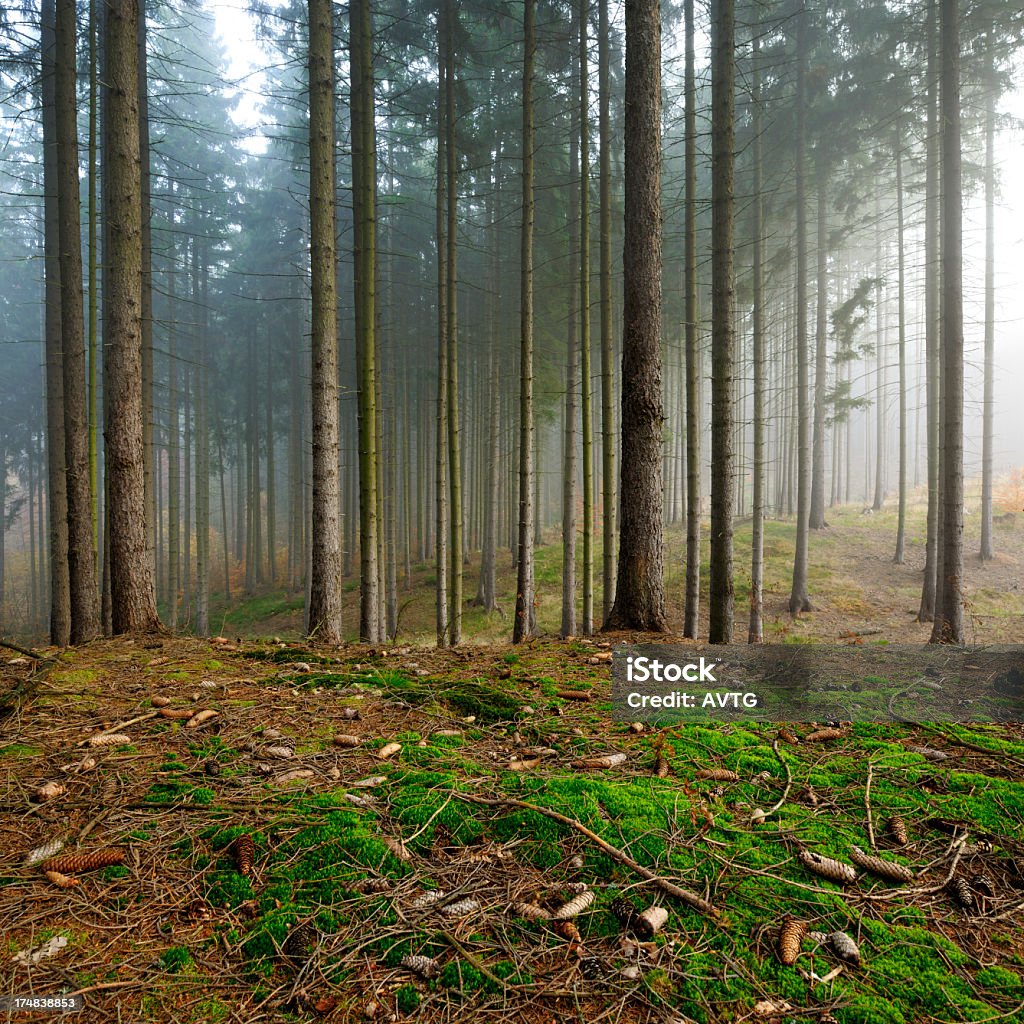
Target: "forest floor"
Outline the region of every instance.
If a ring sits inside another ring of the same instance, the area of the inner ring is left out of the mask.
[[[764,634],[767,642],[838,642],[855,633],[897,643],[926,643],[931,625],[917,622],[924,560],[926,506],[923,492],[915,492],[908,506],[904,563],[894,564],[897,507],[891,502],[880,511],[866,515],[858,504],[829,509],[826,529],[812,532],[809,544],[809,588],[814,610],[793,621],[788,611],[796,529],[792,519],[769,519],[764,526]],[[997,519],[994,530],[996,557],[983,563],[979,558],[980,524],[977,496],[969,494],[964,527],[966,622],[969,643],[1019,642],[1024,636],[1024,472],[1004,481],[996,505]],[[298,638],[302,632],[303,596],[267,586],[248,598],[237,593],[230,602],[214,595],[210,620],[218,631],[228,636]],[[471,644],[504,643],[511,637],[516,577],[507,549],[499,552],[497,583],[499,612],[487,614],[469,600],[476,591],[479,575],[478,557],[465,566],[464,642]],[[433,643],[435,598],[433,564],[413,565],[409,587],[400,586],[398,595],[400,638],[407,643]],[[543,545],[536,552],[537,619],[541,632],[557,635],[561,624],[562,555],[560,542]],[[666,529],[666,601],[670,624],[681,629],[683,614],[685,536],[681,524]],[[749,557],[750,519],[737,521],[735,540],[736,639],[745,640],[750,588]],[[345,581],[344,621],[353,631],[358,621],[358,583],[354,577]],[[707,522],[702,529],[702,611],[706,612],[709,548]],[[595,609],[602,608],[600,525],[595,536]]]
[[[71,650],[0,654],[0,771],[5,782],[0,833],[0,994],[84,997],[82,1021],[176,1022],[347,1021],[642,1022],[837,1021],[847,1024],[1016,1021],[1024,1019],[1024,730],[1021,725],[854,724],[814,737],[813,726],[746,724],[649,730],[611,722],[609,645],[623,637],[466,647],[451,653],[413,646],[320,648],[289,641],[156,637],[100,641]],[[860,870],[841,883],[821,876],[800,861],[812,854],[849,864],[854,845],[879,855],[899,881]],[[871,600],[864,606],[910,620],[907,596]],[[637,915],[654,904],[668,911],[654,935]],[[102,856],[70,863],[25,863],[66,854]],[[860,623],[834,615],[829,639]],[[906,843],[895,837],[894,816],[906,824]],[[858,953],[829,935],[847,932]]]

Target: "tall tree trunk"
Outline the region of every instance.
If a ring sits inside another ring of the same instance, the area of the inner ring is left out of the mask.
[[[147,0],[136,0],[139,9],[136,28],[138,89],[138,110],[140,165],[142,300],[141,307],[142,361],[142,401],[145,504],[145,532],[148,557],[152,574],[156,569],[156,499],[154,479],[154,378],[152,252],[152,222],[149,113],[147,59]]]
[[[356,346],[358,387],[358,423],[360,466],[360,639],[374,643],[381,637],[378,549],[378,520],[377,437],[376,298],[376,153],[372,16],[368,0],[353,0],[350,6],[351,119],[352,129],[353,201],[356,232],[355,275]]]
[[[904,563],[907,495],[907,451],[908,447],[907,424],[906,324],[906,306],[905,241],[902,154],[903,139],[901,126],[898,121],[895,131],[894,155],[896,180],[897,251],[898,265],[898,362],[899,388],[898,515],[896,545],[894,562],[899,565]]]
[[[312,287],[312,442],[313,470],[311,583],[308,610],[309,632],[326,642],[337,643],[342,639],[340,496],[338,473],[339,439],[337,388],[337,317],[334,136],[333,14],[331,0],[309,0],[310,208],[310,232]]]
[[[621,519],[616,597],[604,628],[667,631],[663,570],[663,542],[662,431],[664,420],[661,386],[661,280],[662,258],[661,229],[661,29],[659,0],[638,0],[626,7],[626,96],[625,161],[624,322],[622,376],[622,453],[620,475]]]
[[[805,168],[806,158],[806,114],[807,8],[802,4],[797,16],[797,44],[796,137],[795,144],[796,272],[797,438],[797,507],[796,544],[789,610],[792,616],[812,609],[808,594],[808,539],[810,504],[809,486],[810,466],[808,438],[808,360],[807,314],[807,242]]]
[[[686,435],[687,510],[686,515],[686,573],[683,635],[688,638],[696,638],[698,632],[700,589],[701,471],[700,397],[697,272],[697,215],[695,41],[694,0],[684,0],[685,45],[684,177],[685,187],[684,276]]]
[[[759,34],[761,25],[755,24],[753,29],[752,76],[752,116],[753,160],[751,241],[753,246],[752,271],[752,352],[753,396],[753,474],[750,609],[748,643],[763,642],[763,541],[765,510],[766,442],[765,394],[766,382],[765,335],[764,326],[763,233],[762,103]]]
[[[76,10],[74,0],[57,0],[55,25],[56,45],[55,97],[56,105],[58,226],[60,277],[65,467],[67,493],[69,589],[71,610],[71,643],[83,643],[99,635],[101,627],[93,542],[91,493],[89,471],[85,335],[83,301],[76,87]]]
[[[446,210],[447,216],[446,237],[448,361],[448,425],[451,544],[449,639],[452,647],[462,642],[464,527],[463,489],[460,430],[458,355],[458,294],[457,285],[458,175],[455,124],[455,77],[457,14],[455,0],[446,0],[445,9],[446,16],[445,103]]]
[[[985,212],[985,303],[982,457],[981,535],[979,555],[982,562],[994,558],[993,529],[994,393],[994,357],[995,293],[994,278],[995,256],[994,236],[995,156],[995,104],[996,88],[992,35],[993,30],[990,24],[987,42],[988,79],[985,83],[985,144],[986,148],[984,190]]]
[[[168,516],[167,625],[172,631],[177,629],[180,581],[180,478],[181,472],[178,388],[177,319],[176,285],[177,279],[174,228],[174,214],[172,209],[169,248],[169,267],[167,275],[168,310]]]
[[[140,166],[137,39],[139,12],[137,0],[108,0],[106,22],[105,75],[110,87],[106,128],[108,139],[105,182],[110,194],[109,252],[105,256],[105,288],[110,298],[110,318],[106,326],[110,389],[104,395],[110,411],[105,441],[109,485],[110,567],[113,633],[140,632],[159,628],[144,517],[137,512],[145,506],[144,451],[144,410],[142,382],[142,208]]]
[[[735,328],[733,319],[735,296],[733,241],[734,213],[734,147],[735,13],[734,0],[716,0],[713,19],[712,116],[712,468],[709,634],[710,643],[731,643],[734,612],[733,572],[734,457],[734,396]]]
[[[535,632],[534,580],[534,518],[537,511],[534,506],[533,317],[533,249],[535,206],[534,189],[534,122],[533,79],[536,44],[535,31],[535,0],[524,0],[524,45],[522,107],[522,202],[520,314],[519,486],[518,553],[517,582],[513,642],[518,644]]]
[[[616,570],[615,544],[617,520],[616,485],[616,440],[614,390],[614,353],[612,311],[611,206],[611,153],[609,47],[609,0],[599,0],[598,47],[599,135],[599,242],[602,458],[603,584],[603,618],[607,618],[614,601]]]
[[[579,40],[580,50],[579,54],[580,182],[580,364],[583,483],[582,566],[582,630],[584,635],[592,635],[594,628],[593,555],[594,481],[590,298],[590,147],[588,19],[589,0],[578,0]]]
[[[449,370],[448,345],[450,338],[448,327],[449,304],[448,300],[446,186],[447,170],[446,97],[448,82],[445,66],[447,49],[444,39],[444,17],[438,12],[438,73],[436,197],[435,203],[436,237],[438,348],[436,419],[435,430],[435,564],[436,640],[439,648],[449,645],[449,547],[448,428]]]
[[[826,528],[824,492],[825,466],[825,395],[827,375],[828,299],[827,253],[828,239],[827,204],[827,169],[823,144],[820,140],[815,150],[815,171],[817,202],[817,276],[815,378],[813,399],[812,474],[808,527],[815,530]]]
[[[937,0],[929,0],[927,18],[927,103],[925,209],[925,308],[926,388],[927,414],[926,418],[928,486],[926,556],[921,600],[918,615],[918,622],[934,622],[938,571],[939,491],[939,329],[940,323],[939,290],[939,181],[938,54]]]
[[[962,164],[961,143],[959,6],[957,0],[942,0],[941,13],[942,213],[942,318],[941,339],[943,407],[942,412],[942,559],[932,640],[939,643],[962,644],[964,640],[962,585],[963,563],[962,539],[963,523],[963,299],[962,276]]]
[[[41,12],[41,82],[43,122],[45,317],[46,401],[47,427],[46,436],[50,554],[50,641],[57,646],[67,646],[71,637],[71,608],[68,560],[67,484],[65,462],[65,427],[64,422],[58,193],[58,141],[56,111],[56,63],[55,10],[53,0],[44,0]]]
[[[572,241],[576,227],[579,203],[578,170],[579,148],[577,117],[578,111],[574,111],[570,127],[570,138],[568,226],[570,278],[567,293],[568,302],[567,319],[563,447],[562,500],[562,602],[561,635],[564,639],[577,633],[576,602],[576,576],[577,422],[577,383],[579,374],[577,328],[578,307],[577,278],[573,271],[574,255]]]
[[[89,53],[88,162],[88,302],[87,337],[88,359],[88,450],[93,542],[94,553],[99,553],[98,434],[98,209],[97,137],[98,115],[98,0],[90,0],[88,36]]]
[[[207,364],[209,244],[205,239],[208,228],[203,217],[204,242],[201,247],[200,285],[195,374],[196,386],[196,456],[195,460],[196,528],[196,617],[195,632],[201,636],[209,636],[209,536],[210,532],[209,471],[208,371]]]

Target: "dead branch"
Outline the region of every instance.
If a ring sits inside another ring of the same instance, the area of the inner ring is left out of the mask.
[[[573,828],[598,846],[615,861],[626,866],[668,894],[674,896],[705,915],[717,919],[720,915],[720,910],[697,894],[681,887],[640,864],[619,848],[613,846],[579,821],[550,809],[513,798],[497,799],[456,792],[454,796],[465,801],[495,807],[519,808],[538,813]]]

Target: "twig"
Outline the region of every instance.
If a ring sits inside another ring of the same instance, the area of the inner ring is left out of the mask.
[[[538,813],[575,829],[597,845],[614,860],[626,866],[668,894],[677,897],[695,909],[713,918],[720,917],[720,910],[697,894],[679,886],[638,863],[622,850],[613,846],[580,822],[556,811],[520,800],[512,798],[499,799],[454,792],[453,796],[465,801],[493,807],[515,807]]]
[[[867,822],[867,827],[870,846],[873,850],[876,848],[876,843],[874,831],[870,795],[872,781],[873,767],[873,762],[869,761],[868,765],[867,778],[864,798]]]
[[[779,751],[777,736],[772,743],[772,749],[778,759],[782,765],[786,773],[786,784],[783,793],[777,802],[768,810],[764,814],[764,819],[776,813],[780,810],[787,800],[792,784],[792,775],[790,767]]]
[[[35,660],[43,662],[53,660],[51,656],[45,656],[38,653],[31,649],[23,647],[9,641],[0,639],[0,647],[8,649]]]
[[[76,746],[83,746],[87,745],[96,738],[119,732],[125,728],[143,721],[157,717],[160,711],[153,711],[116,724],[98,733],[92,734],[85,739],[80,741]]]

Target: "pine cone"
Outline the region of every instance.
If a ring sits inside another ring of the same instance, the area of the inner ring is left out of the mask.
[[[557,935],[571,943],[581,943],[582,939],[577,927],[571,920],[562,920],[553,922],[553,929]]]
[[[255,846],[252,837],[247,834],[239,835],[231,844],[230,849],[238,873],[244,877],[248,877],[251,873],[255,856]]]
[[[533,903],[523,902],[518,902],[512,905],[512,911],[515,915],[531,921],[547,921],[551,919],[551,914],[543,908]]]
[[[668,776],[670,771],[669,761],[663,756],[665,755],[659,753],[656,760],[655,767],[655,775],[659,778],[664,778]]]
[[[125,857],[124,850],[119,848],[110,848],[81,854],[68,854],[52,858],[44,862],[41,868],[45,871],[51,871],[67,874],[81,873],[99,869],[109,866],[123,864]]]
[[[805,923],[794,918],[790,915],[786,915],[781,925],[778,938],[777,953],[781,963],[791,967],[799,957],[801,949],[801,941],[806,929]]]
[[[885,860],[867,853],[859,847],[854,846],[851,850],[851,860],[860,867],[883,878],[893,881],[906,883],[914,880],[914,873],[905,865],[892,861]]]
[[[436,977],[439,972],[439,966],[436,960],[426,956],[420,955],[407,955],[402,957],[399,965],[423,977],[428,979]]]
[[[301,961],[308,960],[316,946],[318,938],[318,932],[313,922],[306,922],[293,928],[287,936],[284,946],[284,955],[294,961]]]
[[[23,864],[26,867],[31,867],[55,856],[62,850],[65,843],[64,838],[56,837],[33,849],[26,854]]]
[[[812,742],[832,740],[845,737],[847,734],[846,730],[834,728],[822,728],[813,731],[804,737],[804,742]]]
[[[643,940],[652,938],[664,925],[668,918],[668,912],[665,908],[658,906],[651,906],[644,910],[633,919],[633,931]]]
[[[80,884],[79,880],[68,876],[57,871],[47,870],[43,873],[48,880],[65,889],[74,887]]]
[[[711,769],[704,769],[697,772],[695,777],[699,779],[712,780],[722,782],[734,782],[739,780],[739,775],[735,772],[722,768],[715,768]]]
[[[577,916],[588,908],[594,900],[595,896],[592,890],[586,890],[560,906],[551,914],[552,920],[567,920]]]
[[[829,943],[836,956],[849,963],[859,966],[860,962],[860,952],[856,943],[847,933],[840,931],[829,934]]]
[[[955,877],[949,884],[949,890],[955,901],[967,910],[976,910],[976,900],[973,892],[967,881],[962,877]]]
[[[634,920],[637,917],[635,905],[627,898],[623,896],[618,896],[613,899],[610,904],[610,909],[613,914],[621,926],[626,929],[632,928]]]
[[[811,871],[821,876],[840,884],[847,884],[855,882],[858,876],[854,868],[844,863],[807,850],[800,850],[799,859]]]
[[[390,891],[393,885],[390,879],[386,878],[366,878],[355,884],[354,889],[362,894],[373,895]]]
[[[889,818],[887,825],[887,831],[895,843],[901,846],[906,846],[909,841],[907,828],[903,817],[899,815],[895,815]]]
[[[578,963],[578,967],[582,976],[588,980],[598,980],[604,975],[605,971],[603,963],[598,957],[592,956],[588,956],[580,959]]]
[[[995,884],[991,876],[986,871],[975,873],[972,879],[973,888],[977,891],[990,898],[994,898],[995,894]]]
[[[789,744],[794,745],[798,744],[800,742],[798,738],[790,729],[783,727],[778,731],[778,738]]]

